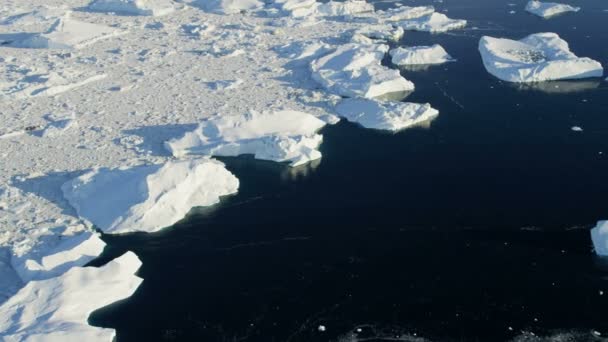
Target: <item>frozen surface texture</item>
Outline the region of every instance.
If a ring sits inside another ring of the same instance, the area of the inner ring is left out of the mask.
[[[542,1],[531,0],[526,6],[526,11],[541,17],[546,18],[569,12],[578,12],[581,8],[565,4],[549,2],[540,2]]]
[[[166,146],[174,156],[196,155],[215,156],[236,156],[244,154],[252,154],[258,159],[270,160],[280,162],[289,162],[293,167],[322,157],[317,148],[322,143],[322,136],[316,133],[327,123],[307,113],[292,111],[262,112],[251,111],[243,115],[227,116],[216,116],[203,121],[195,131],[187,133],[184,137],[166,142]]]
[[[182,161],[170,161],[163,165],[142,166],[125,169],[98,169],[85,174],[65,184],[61,187],[66,198],[82,218],[86,219],[105,232],[112,233],[122,233],[138,231],[153,232],[172,225],[183,218],[193,207],[208,206],[218,203],[221,196],[232,194],[238,190],[239,182],[220,162],[206,159],[197,159]]]
[[[600,63],[589,58],[578,57],[570,51],[568,43],[554,33],[539,33],[530,35],[519,41],[501,38],[495,38],[486,36],[482,37],[479,43],[479,49],[485,67],[489,73],[504,81],[513,82],[536,82],[554,80],[578,79],[603,76],[603,69]]]
[[[453,59],[440,45],[436,44],[432,46],[399,47],[390,51],[391,58],[392,63],[398,65],[414,65],[437,64],[453,61]]]
[[[341,116],[352,122],[355,122],[366,128],[394,131],[398,131],[410,127],[429,122],[437,116],[439,112],[431,107],[430,104],[422,104],[402,102],[396,102],[380,101],[364,99],[345,99],[338,104],[335,111]]]

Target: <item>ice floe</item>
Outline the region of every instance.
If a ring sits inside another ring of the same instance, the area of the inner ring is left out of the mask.
[[[286,110],[284,111],[269,111],[263,112],[251,111],[242,115],[230,115],[214,116],[203,121],[195,131],[187,133],[183,137],[166,142],[166,147],[174,156],[181,157],[187,155],[226,156],[236,156],[244,154],[254,154],[255,158],[280,162],[288,162],[294,167],[322,157],[318,149],[322,141],[322,136],[316,133],[327,123],[309,114],[295,111]]]
[[[150,165],[121,169],[98,169],[85,174],[63,185],[62,189],[65,197],[76,210],[79,216],[91,222],[100,229],[109,233],[123,233],[139,231],[154,232],[171,225],[184,218],[193,207],[208,206],[218,203],[221,197],[238,192],[239,180],[226,169],[222,163],[207,158],[181,161],[170,161],[162,165]]]
[[[405,92],[414,90],[414,84],[401,76],[398,70],[393,70],[380,64],[389,49],[388,45],[380,44],[345,44],[337,48],[334,52],[315,60],[311,63],[312,77],[326,89],[338,95],[349,97],[357,97],[374,98],[393,93]]]
[[[549,2],[543,2],[534,0],[530,0],[526,6],[526,11],[536,15],[545,18],[549,18],[561,14],[569,12],[578,12],[581,8],[565,4]]]
[[[156,16],[162,16],[174,12],[177,8],[176,3],[171,0],[94,0],[88,5],[88,10],[98,12],[116,13],[122,15]]]
[[[264,5],[264,3],[258,0],[196,0],[190,4],[200,7],[206,11],[219,14],[233,14],[240,13],[244,11],[251,11],[261,9]]]
[[[604,256],[608,256],[608,221],[599,221],[595,227],[591,231],[591,236],[593,244],[595,251],[598,255]]]
[[[463,28],[467,25],[467,20],[448,18],[445,14],[434,12],[432,14],[420,17],[397,22],[396,25],[400,26],[406,30],[424,31],[434,33],[440,33]]]
[[[386,10],[382,10],[376,11],[374,16],[381,22],[395,22],[414,19],[431,15],[435,12],[434,6],[418,6],[414,7],[406,6],[401,6],[399,7],[393,8]]]
[[[442,46],[435,44],[436,45],[428,46],[400,47],[390,50],[389,54],[391,55],[393,64],[400,65],[417,65],[440,64],[447,62],[453,61],[453,58],[444,50]]]
[[[132,295],[142,282],[135,274],[141,265],[140,260],[131,251],[101,267],[74,267],[60,276],[44,280],[30,282],[0,306],[0,339],[4,341],[111,341],[115,336],[114,329],[91,327],[87,322],[89,315],[96,310]]]
[[[336,107],[336,112],[341,116],[352,122],[355,122],[366,128],[395,131],[422,124],[430,121],[436,117],[439,113],[436,109],[432,108],[430,104],[422,104],[402,102],[382,101],[363,99],[358,98],[354,99],[343,99]]]
[[[400,27],[396,27],[392,25],[388,24],[382,25],[367,25],[362,28],[355,31],[355,34],[360,34],[368,38],[373,39],[377,39],[391,41],[397,41],[403,37],[404,33],[404,29]]]
[[[602,77],[603,69],[600,63],[589,58],[578,57],[570,51],[568,43],[554,33],[539,33],[530,35],[518,41],[502,38],[495,38],[486,36],[482,37],[479,43],[479,49],[485,67],[489,73],[504,81],[513,82],[536,82],[552,80],[579,79],[593,77]]]

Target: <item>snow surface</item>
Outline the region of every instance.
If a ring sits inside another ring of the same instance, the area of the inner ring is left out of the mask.
[[[231,116],[223,115],[214,116],[203,121],[196,130],[185,134],[182,138],[172,140],[167,142],[166,147],[175,157],[182,157],[186,155],[225,156],[236,156],[244,154],[253,154],[257,159],[270,160],[280,162],[288,162],[294,167],[322,157],[318,149],[322,141],[322,136],[316,133],[327,123],[309,114],[295,111],[258,112],[254,110],[244,114]]]
[[[124,15],[158,16],[166,15],[175,11],[176,9],[176,4],[171,0],[93,0],[87,8],[92,11],[114,13]]]
[[[0,338],[4,341],[110,341],[115,337],[115,331],[111,329],[93,327],[88,325],[87,318],[95,310],[132,295],[143,280],[134,275],[142,264],[133,252],[128,252],[122,256],[99,268],[91,267],[73,267],[63,275],[45,280],[31,281],[16,294],[0,306]]]
[[[139,231],[154,232],[174,224],[185,217],[193,207],[208,206],[218,203],[221,197],[238,192],[239,180],[226,169],[223,164],[217,161],[205,159],[194,159],[182,161],[170,161],[164,164],[117,169],[98,169],[85,174],[63,185],[62,189],[65,197],[76,210],[79,216],[91,222],[97,227],[107,233],[123,233]]]
[[[453,61],[453,58],[446,52],[442,46],[435,44],[436,45],[428,46],[400,47],[390,50],[391,60],[393,64],[400,65],[417,65],[438,64]]]
[[[439,112],[432,108],[430,104],[422,104],[402,102],[398,102],[380,101],[356,98],[358,99],[345,99],[336,106],[336,112],[341,116],[352,122],[358,123],[364,127],[374,129],[396,131],[429,122],[437,116]]]
[[[401,76],[398,70],[393,70],[381,65],[382,60],[389,49],[388,45],[380,44],[346,44],[337,48],[334,52],[315,60],[311,63],[312,77],[329,91],[342,96],[353,97],[375,98],[388,94],[410,91],[414,89],[414,84]]]
[[[526,6],[526,11],[536,15],[545,18],[549,18],[561,14],[569,12],[578,12],[581,8],[565,4],[549,2],[543,2],[534,0],[530,0]]]
[[[589,58],[578,57],[570,51],[568,43],[554,33],[538,33],[530,35],[519,41],[502,38],[495,38],[486,36],[482,37],[479,43],[479,49],[484,65],[488,72],[502,80],[510,82],[536,82],[552,80],[578,79],[603,76],[603,69],[600,63]]]
[[[608,256],[608,221],[599,221],[595,227],[591,231],[591,236],[595,251],[598,255],[603,256]]]
[[[467,20],[448,18],[445,14],[434,12],[432,14],[417,18],[399,21],[396,24],[407,30],[424,31],[434,33],[440,33],[463,28],[467,25]]]

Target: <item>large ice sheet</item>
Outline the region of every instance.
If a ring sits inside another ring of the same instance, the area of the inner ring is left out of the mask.
[[[176,4],[171,0],[94,0],[89,4],[88,9],[92,11],[118,13],[116,14],[129,15],[156,16],[162,16],[174,12],[176,9]]]
[[[40,281],[31,281],[16,294],[0,306],[0,341],[111,341],[115,336],[114,329],[99,328],[88,325],[87,319],[92,312],[117,301],[131,296],[143,281],[134,274],[142,264],[133,252],[128,252],[122,256],[99,268],[91,267],[75,267],[60,276]]]
[[[502,80],[510,82],[536,82],[552,80],[579,79],[593,77],[602,77],[603,69],[600,63],[589,58],[578,57],[570,51],[568,43],[554,33],[537,33],[526,37],[519,41],[502,38],[495,38],[486,36],[482,37],[479,43],[479,49],[484,65],[488,72]]]
[[[452,19],[441,13],[434,12],[432,14],[417,18],[399,21],[397,24],[407,30],[423,31],[435,33],[447,32],[447,31],[464,28],[467,24],[467,20],[457,19]]]
[[[79,216],[91,222],[100,229],[109,233],[123,233],[139,231],[154,232],[172,225],[183,218],[193,207],[208,206],[219,203],[220,197],[238,192],[239,180],[226,169],[222,163],[207,158],[181,161],[170,161],[164,164],[140,166],[123,169],[98,169],[85,174],[63,185],[62,189],[65,197],[76,210]]]
[[[595,227],[591,231],[591,236],[595,252],[599,255],[604,256],[608,256],[608,221],[607,220],[603,221],[599,221]]]
[[[336,112],[349,121],[358,123],[366,128],[395,131],[400,130],[427,122],[428,122],[437,116],[439,112],[428,104],[422,104],[402,102],[395,102],[371,100],[358,98],[354,99],[343,99],[336,107]]]
[[[393,49],[389,52],[392,58],[392,63],[398,65],[417,65],[440,64],[454,60],[445,50],[442,46],[435,44],[436,45],[428,46],[400,47]]]
[[[410,91],[414,89],[414,84],[401,76],[399,71],[390,69],[380,64],[389,49],[388,45],[380,44],[346,44],[337,48],[334,52],[315,60],[311,63],[312,77],[329,91],[342,96],[373,98],[382,96],[387,94]]]
[[[264,6],[264,3],[258,0],[197,0],[190,4],[200,7],[204,10],[210,12],[220,14],[234,14],[239,13],[243,11],[250,11],[260,9]]]
[[[578,12],[581,8],[565,4],[550,2],[543,2],[534,0],[530,0],[526,6],[526,11],[541,17],[546,18],[569,12]]]
[[[295,111],[285,110],[274,112],[270,111],[264,112],[251,111],[242,115],[233,115],[215,116],[203,121],[195,131],[187,133],[184,137],[166,142],[167,149],[175,156],[195,155],[216,156],[236,156],[244,154],[254,154],[256,159],[270,160],[280,162],[289,162],[293,167],[322,157],[317,147],[322,143],[322,136],[317,133],[326,123],[312,115]]]

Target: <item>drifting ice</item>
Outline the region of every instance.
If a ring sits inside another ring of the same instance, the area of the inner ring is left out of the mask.
[[[603,69],[600,63],[589,58],[580,58],[571,52],[567,43],[554,33],[537,33],[529,36],[519,41],[495,38],[486,36],[482,37],[479,43],[479,48],[485,67],[489,73],[504,81],[513,82],[536,82],[552,80],[577,79],[593,77],[602,77]]]
[[[547,18],[568,12],[578,12],[580,9],[580,7],[576,7],[565,4],[556,3],[550,2],[542,2],[533,0],[528,3],[525,10],[540,17]]]
[[[400,47],[389,51],[392,58],[392,63],[398,65],[415,65],[438,64],[453,61],[452,58],[440,45],[436,44],[432,46]]]
[[[218,203],[221,196],[237,193],[239,185],[238,179],[226,169],[222,163],[207,158],[183,161],[170,161],[163,165],[138,166],[126,169],[97,169],[62,185],[64,196],[76,210],[79,216],[91,222],[100,229],[109,233],[124,233],[137,231],[154,232],[174,224],[183,218],[193,207],[208,206]]]
[[[406,30],[424,31],[428,32],[437,33],[446,32],[452,30],[464,28],[467,24],[467,20],[451,19],[443,14],[434,12],[430,15],[421,17],[397,22],[396,24],[402,27]]]
[[[166,142],[165,146],[175,156],[180,157],[186,155],[227,156],[236,156],[244,154],[254,154],[256,159],[270,160],[280,162],[289,162],[294,167],[321,158],[321,154],[317,149],[322,141],[322,136],[316,133],[327,123],[309,114],[295,111],[261,112],[251,111],[243,115],[229,115],[212,117],[203,121],[195,131],[187,133],[184,137]]]

